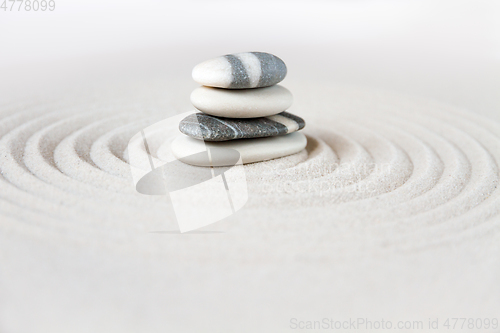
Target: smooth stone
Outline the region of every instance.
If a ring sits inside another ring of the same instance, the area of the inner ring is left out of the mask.
[[[195,89],[191,94],[190,99],[195,108],[205,113],[215,116],[233,118],[249,118],[262,117],[274,115],[286,110],[292,105],[293,97],[289,90],[279,85],[269,87],[256,89],[234,90],[229,90],[202,86]]]
[[[179,130],[183,133],[196,139],[207,141],[225,141],[239,139],[257,138],[274,136],[288,134],[305,128],[305,121],[301,118],[287,112],[282,112],[276,115],[265,117],[241,119],[233,118],[221,118],[202,113],[198,113],[190,115],[183,119],[179,124]]]
[[[288,72],[285,63],[279,58],[269,53],[257,52],[246,52],[227,55],[208,60],[195,66],[192,72],[192,76],[195,81],[200,84],[206,86],[231,89],[241,89],[267,87],[274,85],[282,81]]]
[[[171,150],[174,156],[182,162],[196,166],[229,166],[234,165],[234,151],[239,152],[243,164],[251,163],[269,160],[294,154],[299,152],[307,146],[307,137],[298,131],[287,135],[253,139],[247,139],[218,142],[206,142],[183,135],[179,136],[172,141],[171,146]],[[210,160],[199,153],[207,151],[215,151],[211,156]]]

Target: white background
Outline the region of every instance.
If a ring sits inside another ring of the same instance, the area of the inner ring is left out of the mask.
[[[17,2],[13,11],[0,11],[0,74],[0,87],[5,93],[14,86],[22,89],[36,77],[46,78],[60,71],[68,77],[79,78],[82,67],[87,72],[93,68],[99,71],[112,66],[115,73],[156,71],[160,74],[179,70],[186,76],[197,62],[221,54],[245,51],[265,51],[277,54],[287,62],[290,76],[325,78],[334,82],[359,85],[392,90],[441,101],[494,117],[498,116],[500,106],[500,1],[226,1],[143,1],[89,0],[85,1],[55,0],[55,11],[17,11]]]

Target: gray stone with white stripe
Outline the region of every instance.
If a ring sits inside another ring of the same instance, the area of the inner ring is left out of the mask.
[[[231,89],[242,89],[266,87],[274,85],[282,81],[288,72],[285,63],[279,58],[269,53],[257,52],[246,52],[223,56],[205,61],[195,66],[192,72],[193,79],[202,85],[212,87]]]
[[[238,139],[245,139],[267,137],[288,134],[300,130],[305,127],[305,121],[301,118],[286,112],[282,112],[276,115],[265,117],[241,119],[217,117],[202,113],[198,113],[192,114],[182,120],[179,125],[180,131],[189,136],[200,140],[209,141],[226,141]]]

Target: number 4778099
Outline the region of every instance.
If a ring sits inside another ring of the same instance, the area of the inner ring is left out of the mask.
[[[50,1],[44,0],[3,0],[3,1],[0,7],[0,10],[7,11],[44,11],[48,10],[51,11],[55,10],[55,0],[48,0]]]

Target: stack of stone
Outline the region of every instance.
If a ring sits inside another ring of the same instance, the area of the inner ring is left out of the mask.
[[[189,164],[201,166],[222,166],[235,163],[222,153],[212,155],[209,162],[202,154],[194,154],[207,146],[207,150],[237,150],[244,164],[278,158],[296,153],[305,148],[308,139],[298,131],[305,127],[304,119],[284,111],[292,105],[292,94],[285,88],[277,84],[285,78],[287,71],[286,65],[281,59],[271,54],[258,52],[251,52],[223,56],[206,61],[195,66],[192,73],[193,79],[202,85],[191,93],[191,103],[201,112],[190,115],[180,122],[179,129],[184,134],[172,142],[172,151],[177,158]]]

